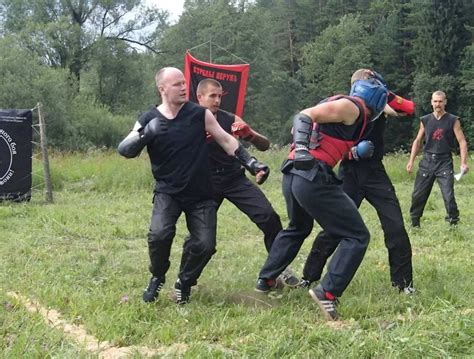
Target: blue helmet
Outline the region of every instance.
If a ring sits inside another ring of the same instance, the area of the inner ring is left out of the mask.
[[[376,78],[371,78],[366,80],[358,80],[354,82],[351,88],[350,92],[350,96],[354,96],[363,99],[366,105],[372,112],[371,121],[375,120],[380,116],[384,109],[387,102],[388,91],[385,84],[380,81]]]

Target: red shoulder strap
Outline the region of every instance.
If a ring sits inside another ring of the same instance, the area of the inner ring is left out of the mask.
[[[361,139],[364,132],[367,126],[367,114],[368,110],[363,100],[357,97],[353,96],[345,96],[353,100],[359,104],[363,110],[363,122],[361,130],[357,142]]]

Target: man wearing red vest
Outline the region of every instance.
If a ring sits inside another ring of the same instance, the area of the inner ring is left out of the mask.
[[[258,292],[267,292],[271,290],[277,277],[295,258],[305,239],[312,231],[314,219],[333,239],[341,241],[329,264],[328,271],[318,286],[310,290],[310,294],[328,320],[336,320],[338,316],[336,309],[337,297],[341,296],[355,274],[363,258],[369,242],[370,235],[353,201],[343,192],[340,181],[334,173],[332,168],[355,147],[353,154],[362,157],[371,156],[372,147],[367,142],[359,146],[355,146],[365,134],[369,122],[377,119],[387,104],[387,88],[379,75],[367,79],[365,70],[360,69],[354,75],[357,80],[353,83],[349,96],[337,96],[329,98],[315,106],[306,109],[294,116],[293,123],[293,145],[287,160],[282,165],[283,179],[283,193],[285,198],[289,220],[289,226],[280,232],[274,241],[267,259],[260,272],[256,287]]]
[[[384,235],[385,245],[387,249],[391,283],[402,293],[409,295],[415,293],[413,282],[412,252],[410,240],[405,227],[401,208],[393,185],[382,162],[384,154],[384,135],[387,116],[394,117],[414,114],[416,104],[389,91],[388,98],[388,105],[381,116],[371,124],[368,134],[364,135],[364,140],[370,141],[374,146],[374,154],[369,158],[359,158],[351,156],[342,160],[339,166],[339,176],[343,182],[343,189],[359,208],[364,199],[375,209],[379,218]],[[300,288],[310,288],[312,284],[320,279],[327,261],[336,249],[339,243],[328,235],[325,231],[321,231],[314,241],[303,270],[303,277],[300,282]],[[367,76],[371,76],[372,71],[367,69]]]

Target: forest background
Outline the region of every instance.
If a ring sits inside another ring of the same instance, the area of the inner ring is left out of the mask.
[[[348,92],[351,73],[359,67],[373,68],[383,74],[392,91],[417,102],[415,116],[389,121],[386,133],[386,152],[408,150],[419,125],[418,117],[431,112],[430,97],[434,90],[443,89],[448,95],[447,111],[459,115],[469,144],[473,149],[474,128],[473,111],[474,79],[474,48],[473,44],[474,4],[471,0],[221,0],[186,0],[180,18],[171,22],[169,12],[158,8],[148,8],[140,0],[0,0],[0,103],[2,108],[33,108],[37,102],[43,102],[49,145],[58,150],[78,151],[101,148],[113,148],[128,132],[139,114],[159,101],[153,79],[155,71],[164,66],[175,66],[183,69],[185,52],[190,48],[193,56],[201,60],[224,64],[249,62],[250,73],[243,117],[255,128],[269,137],[275,145],[288,144],[292,115],[332,94]]]

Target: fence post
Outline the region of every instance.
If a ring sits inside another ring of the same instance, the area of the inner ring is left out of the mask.
[[[52,187],[50,172],[49,161],[47,149],[47,140],[46,135],[45,122],[43,117],[42,106],[41,102],[38,102],[37,106],[38,110],[39,123],[40,131],[40,144],[43,162],[44,174],[45,183],[46,191],[46,202],[53,202],[53,198]]]

